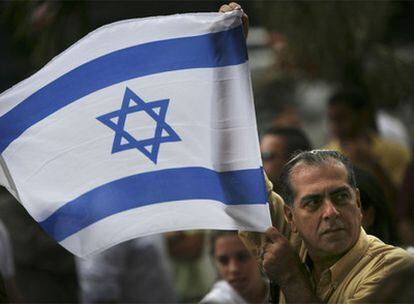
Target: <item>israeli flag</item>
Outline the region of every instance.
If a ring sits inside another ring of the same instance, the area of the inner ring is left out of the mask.
[[[1,163],[0,181],[24,206],[36,221],[60,244],[76,255],[83,257],[132,238],[170,231],[193,229],[231,229],[263,231],[271,224],[260,156],[246,49],[241,23],[241,12],[187,14],[128,20],[104,26],[91,33],[55,58],[37,73],[0,95],[0,141]]]

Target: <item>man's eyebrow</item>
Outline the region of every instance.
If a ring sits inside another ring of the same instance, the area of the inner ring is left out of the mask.
[[[348,193],[350,192],[350,188],[347,186],[344,186],[340,187],[334,190],[329,193],[330,195],[334,195],[342,192],[348,192]]]
[[[301,198],[300,203],[302,206],[307,200],[317,199],[321,197],[321,194],[309,194]],[[337,188],[330,192],[329,191],[329,195],[334,195],[343,192],[350,192],[350,190],[349,186],[344,186]]]
[[[302,204],[309,200],[314,199],[320,198],[322,196],[319,194],[310,194],[308,195],[307,195],[302,198],[301,197],[300,203]]]

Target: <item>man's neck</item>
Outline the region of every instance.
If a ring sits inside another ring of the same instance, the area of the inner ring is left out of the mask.
[[[312,274],[315,281],[316,282],[318,282],[323,272],[328,269],[336,263],[343,255],[339,256],[338,256],[320,259],[315,259],[311,256],[313,263],[314,268],[313,269]]]

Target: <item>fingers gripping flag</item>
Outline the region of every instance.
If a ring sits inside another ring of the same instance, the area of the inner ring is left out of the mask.
[[[37,73],[0,95],[0,144],[1,160],[0,181],[24,206],[36,221],[60,244],[78,256],[86,256],[131,238],[169,231],[192,229],[234,229],[262,231],[270,225],[270,219],[260,157],[246,50],[239,12],[228,13],[188,14],[129,20],[107,25],[91,33],[54,59]]]

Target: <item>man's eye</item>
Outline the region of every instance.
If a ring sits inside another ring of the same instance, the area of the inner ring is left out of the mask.
[[[347,202],[350,198],[350,194],[347,192],[341,192],[336,194],[335,194],[333,198],[335,202],[342,203]]]
[[[319,200],[317,199],[308,199],[310,200],[306,200],[303,205],[306,209],[314,210],[318,208],[319,204]]]

